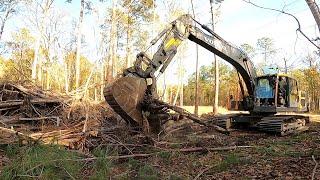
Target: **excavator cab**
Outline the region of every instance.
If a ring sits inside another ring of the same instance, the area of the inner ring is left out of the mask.
[[[266,113],[275,114],[279,112],[297,112],[306,111],[305,97],[302,97],[303,93],[298,89],[298,84],[296,80],[286,75],[280,74],[274,74],[270,75],[266,75],[258,77],[256,79],[255,95],[253,113]]]

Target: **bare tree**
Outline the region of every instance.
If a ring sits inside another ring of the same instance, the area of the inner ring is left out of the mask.
[[[40,1],[35,1],[33,5],[33,2],[29,8],[35,8],[34,12],[32,12],[32,17],[30,20],[32,25],[36,26],[37,33],[35,46],[35,50],[34,59],[32,65],[32,72],[31,77],[33,81],[37,81],[36,80],[38,76],[38,80],[42,86],[42,65],[41,58],[39,58],[40,54],[41,39],[43,38],[47,19],[48,19],[48,13],[53,4],[54,0],[38,0]]]
[[[218,58],[217,60],[215,53],[214,55],[215,71],[215,86],[214,100],[213,111],[215,115],[218,113],[218,109],[219,103],[218,105],[219,99],[219,63]],[[212,0],[210,0],[211,17],[212,25],[212,29],[214,32],[214,24],[215,26],[214,17],[214,1]]]
[[[199,64],[198,60],[199,62],[198,53],[198,44],[196,44],[196,74],[195,91],[195,98],[194,107],[195,105],[194,112],[197,116],[198,114],[199,98]],[[193,14],[193,18],[195,18],[195,13],[194,9],[193,0],[191,0],[192,10]]]
[[[268,10],[278,12],[289,16],[293,18],[296,22],[298,27],[297,26],[296,32],[298,32],[303,36],[314,46],[318,49],[320,49],[320,46],[319,46],[314,42],[302,31],[300,22],[297,17],[290,13],[286,12],[283,10],[281,10],[273,8],[264,7],[254,3],[249,0],[241,0],[258,8],[260,8],[266,10]]]
[[[84,7],[85,1],[83,0],[81,0],[80,5],[80,10],[78,26],[77,39],[76,57],[75,67],[76,69],[76,89],[78,89],[80,84],[80,61],[81,47],[81,43],[82,31],[81,33],[83,19]]]
[[[109,62],[107,62],[106,75],[106,80],[109,82],[113,80],[114,74],[114,69],[116,57],[117,45],[117,30],[118,32],[117,25],[117,20],[116,16],[117,14],[116,10],[117,4],[117,0],[112,0],[112,9],[111,22],[110,37],[109,53],[107,61]]]
[[[7,21],[10,17],[10,16],[16,12],[16,7],[17,9],[18,3],[21,1],[17,0],[1,0],[0,3],[0,18],[1,22],[0,29],[0,41],[2,37],[4,31],[5,25]]]
[[[307,3],[310,9],[317,24],[319,32],[320,32],[320,15],[319,8],[315,1],[316,0],[306,0]]]
[[[262,37],[257,40],[257,46],[263,55],[264,57],[264,65],[267,65],[267,59],[269,58],[276,53],[276,49],[274,48],[274,44],[273,39],[272,39],[268,37]]]

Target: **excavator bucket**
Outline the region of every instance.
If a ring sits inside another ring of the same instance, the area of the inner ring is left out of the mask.
[[[143,119],[140,103],[142,102],[147,86],[145,79],[136,77],[122,77],[118,79],[112,84],[104,88],[104,93],[105,99],[114,111],[118,114],[129,124],[133,127],[138,127],[142,125]]]

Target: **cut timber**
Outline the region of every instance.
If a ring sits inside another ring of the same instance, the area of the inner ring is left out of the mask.
[[[20,106],[23,105],[24,100],[22,100],[18,101],[8,102],[4,101],[0,102],[0,108],[7,108],[16,106]],[[51,103],[60,103],[60,101],[59,100],[49,99],[33,99],[29,101],[32,103],[30,104],[36,104]]]
[[[55,116],[51,117],[40,117],[26,118],[19,118],[20,121],[36,121],[50,119],[59,119],[59,117]]]
[[[255,146],[231,146],[229,147],[219,147],[215,148],[205,147],[198,147],[188,148],[173,150],[168,150],[170,151],[187,152],[194,152],[211,151],[225,151],[238,149],[245,148],[252,148]]]
[[[230,146],[232,147],[227,147],[209,148],[196,147],[194,148],[176,149],[165,149],[164,152],[183,152],[188,153],[206,151],[226,151],[238,149],[243,148],[254,148],[254,146]],[[153,156],[158,154],[162,152],[155,152],[157,153],[143,154],[134,154],[118,156],[107,156],[106,159],[120,159],[137,158],[143,158]],[[93,158],[80,159],[80,161],[90,161],[95,160],[98,158],[96,157],[91,157]]]
[[[216,125],[209,124],[205,123],[205,120],[199,117],[194,114],[191,113],[180,107],[172,105],[169,104],[161,101],[159,101],[159,102],[167,107],[172,110],[188,118],[194,122],[204,126],[213,128],[217,131],[221,133],[228,134],[230,133],[225,129]]]
[[[39,121],[48,120],[52,120],[52,119],[56,121],[57,126],[61,125],[60,124],[60,118],[58,116],[42,117],[36,117],[24,118],[20,117],[6,116],[0,116],[0,123],[4,124],[8,126],[13,126],[14,124],[18,125],[17,123],[21,122],[22,121]]]

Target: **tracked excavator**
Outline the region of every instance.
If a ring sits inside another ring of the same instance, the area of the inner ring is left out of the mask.
[[[151,41],[151,46],[159,44],[158,48],[154,55],[150,58],[145,52],[141,52],[137,55],[133,66],[124,70],[121,77],[110,85],[104,88],[104,95],[107,102],[117,114],[119,114],[130,126],[138,128],[150,128],[152,132],[159,132],[164,123],[171,119],[177,120],[185,116],[197,120],[195,116],[179,107],[174,106],[159,100],[156,85],[157,78],[164,72],[177,52],[181,42],[188,39],[203,47],[231,64],[238,71],[240,86],[243,98],[240,104],[243,110],[250,112],[246,114],[235,114],[221,118],[217,118],[217,125],[227,129],[231,127],[235,128],[240,127],[257,129],[263,131],[285,135],[299,131],[303,131],[307,129],[306,124],[309,120],[307,116],[292,114],[294,115],[279,115],[279,113],[300,112],[305,110],[305,99],[302,97],[296,80],[286,75],[282,75],[277,73],[264,75],[258,77],[253,64],[245,52],[225,40],[206,26],[198,22],[190,15],[186,14],[181,16],[169,24],[156,38]]]

